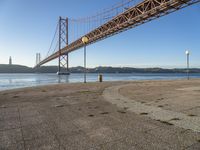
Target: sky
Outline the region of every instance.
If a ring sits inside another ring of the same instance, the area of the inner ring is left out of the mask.
[[[96,43],[87,47],[87,67],[105,66],[124,67],[158,67],[169,68],[186,67],[186,60],[185,51],[190,50],[190,63],[191,67],[200,67],[200,3],[190,6],[168,15],[142,25]],[[94,15],[98,10],[102,10],[111,6],[122,0],[40,0],[0,0],[0,64],[8,64],[9,56],[11,56],[14,64],[18,64],[33,67],[36,61],[36,53],[40,52],[43,59],[45,57],[49,48],[55,29],[59,16],[73,18],[73,19]],[[79,66],[83,66],[83,49],[80,49],[69,54],[69,67]],[[58,65],[58,59],[46,64],[47,65]]]

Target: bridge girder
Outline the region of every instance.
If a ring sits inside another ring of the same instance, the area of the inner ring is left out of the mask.
[[[121,14],[99,27],[85,35],[85,36],[89,38],[89,40],[88,44],[91,44],[109,37],[132,28],[163,16],[193,4],[200,2],[200,0],[144,0],[144,1],[140,3],[135,6],[130,8]],[[55,53],[45,59],[38,64],[40,66],[58,57],[67,53],[69,53],[80,48],[84,46],[82,42],[81,38],[61,49],[60,53],[58,52]]]

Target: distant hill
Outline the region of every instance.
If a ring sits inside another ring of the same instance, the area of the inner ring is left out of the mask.
[[[0,73],[32,73],[33,71],[33,69],[26,66],[16,65],[12,65],[0,64]]]
[[[88,71],[90,72],[99,73],[97,72],[106,73],[183,73],[187,72],[187,69],[178,69],[180,68],[171,69],[155,68],[139,68],[123,67],[97,67]],[[190,72],[195,73],[200,73],[200,69],[198,68],[192,68],[191,67]]]
[[[19,65],[14,65],[0,64],[0,73],[56,73],[58,69],[58,67],[56,66],[43,66],[39,68],[33,68],[25,66]]]
[[[178,68],[172,69],[154,68],[140,68],[122,67],[98,67],[94,68],[89,68],[88,67],[87,72],[92,73],[184,73],[188,70],[186,69],[182,69]],[[56,66],[44,66],[37,68],[33,68],[25,66],[19,65],[12,65],[0,64],[0,73],[55,73],[58,71],[58,67]],[[76,67],[71,67],[70,70],[71,73],[82,73],[84,72],[84,68],[80,66]],[[200,68],[192,68],[191,67],[190,72],[195,73],[200,73]]]

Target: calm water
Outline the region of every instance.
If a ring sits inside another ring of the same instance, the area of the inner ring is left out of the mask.
[[[59,83],[63,83],[82,82],[83,80],[83,74],[72,74],[68,76],[58,76],[55,74],[0,74],[0,90],[15,89],[13,88],[29,87],[34,86],[52,84]],[[149,73],[137,74],[134,73],[130,74],[103,74],[103,80],[106,81],[120,81],[125,80],[123,81],[138,80],[156,80],[173,79],[177,79],[186,78],[186,74],[162,73]],[[98,74],[87,74],[87,81],[89,82],[93,82],[97,81],[98,77]],[[200,74],[190,74],[191,79],[192,78],[200,78]]]

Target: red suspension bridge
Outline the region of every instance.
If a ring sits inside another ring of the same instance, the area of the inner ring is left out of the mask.
[[[87,37],[88,39],[87,45],[94,43],[114,35],[145,23],[178,10],[196,3],[200,2],[200,0],[143,0],[145,1],[137,0],[125,0],[121,3],[116,5],[109,9],[104,10],[104,11],[92,16],[86,18],[74,19],[66,18],[64,19],[60,17],[59,21],[57,25],[55,33],[48,52],[46,58],[36,64],[36,67],[38,67],[53,60],[57,58],[59,59],[58,64],[58,73],[62,72],[61,68],[65,68],[64,72],[68,72],[69,65],[68,64],[68,57],[69,53],[85,46],[82,40],[82,37]]]

